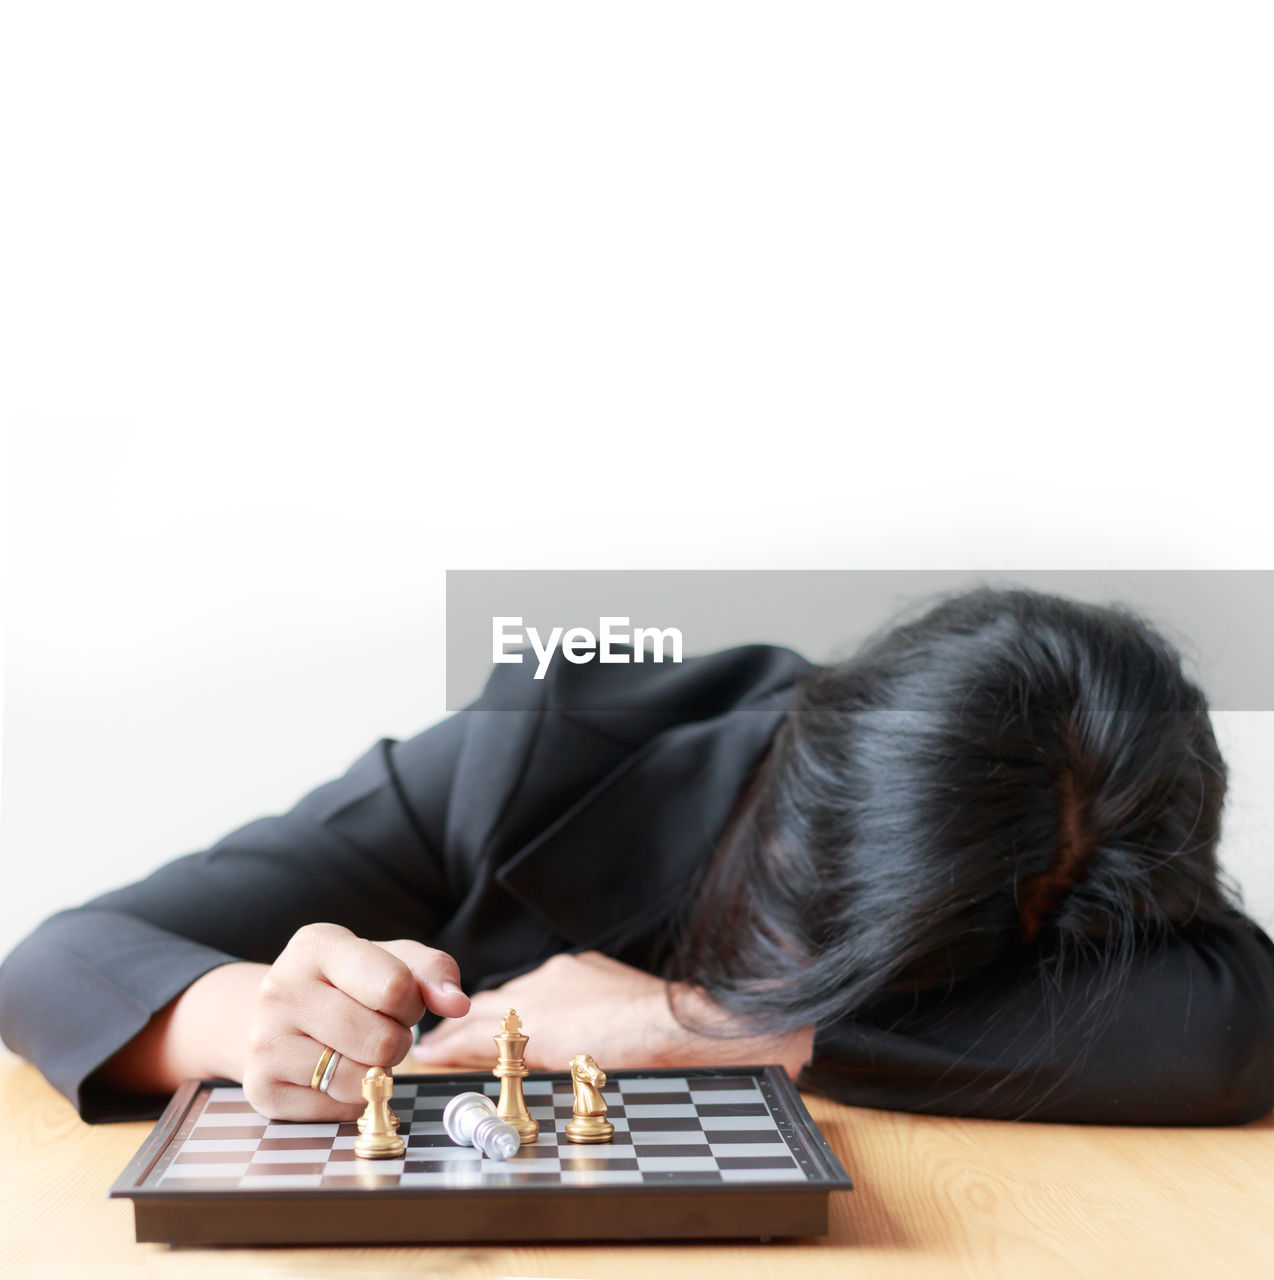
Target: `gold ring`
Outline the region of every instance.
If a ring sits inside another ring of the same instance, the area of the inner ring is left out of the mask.
[[[329,1062],[335,1051],[330,1047],[325,1047],[323,1052],[319,1059],[312,1075],[310,1088],[318,1090]]]

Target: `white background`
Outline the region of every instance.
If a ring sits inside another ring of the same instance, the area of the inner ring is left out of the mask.
[[[442,714],[445,568],[1271,568],[1267,471],[1254,454],[1271,427],[1274,266],[1269,7],[1257,4],[486,4],[42,4],[10,7],[0,45],[6,515],[8,569],[0,954],[49,912],[131,879],[334,776],[380,735],[408,736]],[[1271,716],[1226,712],[1216,725],[1235,774],[1224,851],[1257,916],[1274,928]]]

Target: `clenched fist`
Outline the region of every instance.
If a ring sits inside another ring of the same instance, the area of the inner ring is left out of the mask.
[[[248,1029],[242,1079],[246,1098],[259,1113],[277,1119],[325,1121],[353,1120],[364,1108],[360,1082],[369,1066],[392,1067],[404,1059],[411,1045],[413,1028],[426,1010],[451,1018],[466,1014],[471,1004],[462,991],[457,963],[447,954],[410,940],[372,942],[337,924],[317,923],[302,927],[260,979]],[[326,1045],[341,1055],[326,1094],[311,1087],[312,1074]]]

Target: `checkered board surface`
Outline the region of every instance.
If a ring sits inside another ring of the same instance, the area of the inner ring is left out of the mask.
[[[527,1079],[524,1092],[530,1114],[541,1124],[538,1139],[505,1162],[482,1158],[476,1149],[454,1145],[442,1127],[443,1108],[452,1096],[467,1089],[498,1095],[498,1082],[492,1079],[430,1076],[396,1080],[392,1102],[406,1146],[405,1159],[357,1160],[352,1149],[358,1132],[355,1124],[270,1122],[252,1109],[239,1088],[217,1085],[203,1089],[163,1152],[136,1187],[171,1193],[342,1190],[544,1187],[607,1188],[675,1184],[686,1187],[816,1183],[844,1170],[828,1170],[826,1144],[811,1140],[809,1115],[794,1116],[770,1081],[761,1073],[613,1074],[604,1093],[615,1132],[610,1144],[582,1145],[567,1142],[563,1130],[572,1113],[570,1079]]]

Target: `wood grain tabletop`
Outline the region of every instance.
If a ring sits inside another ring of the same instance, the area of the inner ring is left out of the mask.
[[[54,1280],[63,1277],[249,1277],[254,1280],[314,1277],[335,1280],[369,1277],[627,1277],[671,1280],[678,1276],[862,1277],[1006,1278],[1091,1277],[1274,1277],[1274,1116],[1235,1128],[1126,1128],[965,1120],[848,1108],[806,1094],[806,1105],[855,1181],[856,1190],[831,1197],[831,1231],[825,1238],[764,1244],[367,1246],[251,1249],[180,1249],[134,1242],[131,1202],[106,1198],[109,1188],[149,1131],[149,1123],[86,1125],[32,1066],[0,1053],[0,1241],[0,1276]]]

